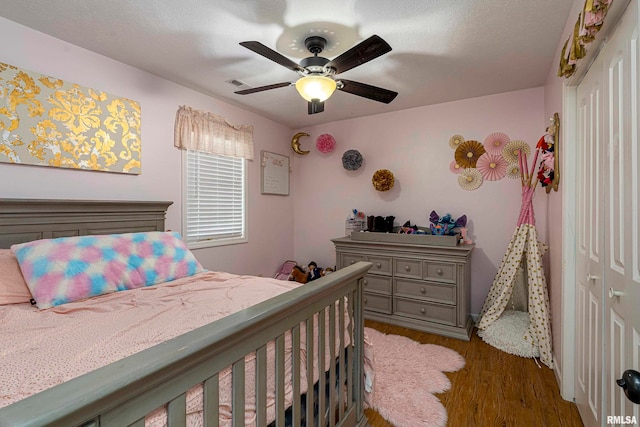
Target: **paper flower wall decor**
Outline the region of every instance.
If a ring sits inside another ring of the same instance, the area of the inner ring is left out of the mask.
[[[519,179],[520,177],[520,168],[518,164],[513,163],[508,165],[506,173],[507,177],[511,178],[512,179]]]
[[[394,185],[394,177],[393,173],[386,169],[380,169],[375,172],[372,178],[372,183],[374,187],[377,191],[382,191],[382,192],[390,190]]]
[[[483,181],[481,173],[477,169],[473,168],[469,168],[463,170],[458,176],[458,182],[461,188],[469,191],[477,189],[481,186]]]
[[[457,164],[464,168],[475,168],[477,160],[486,152],[483,146],[478,141],[470,140],[462,143],[456,148],[455,155],[455,159]]]
[[[519,140],[514,140],[505,145],[502,153],[505,160],[509,163],[518,163],[518,153],[521,149],[522,152],[528,156],[530,155],[530,146],[526,142]]]
[[[316,144],[316,148],[322,153],[327,153],[331,152],[335,148],[336,140],[332,135],[328,134],[323,134],[317,137]]]
[[[486,151],[492,154],[499,154],[501,155],[505,145],[511,141],[509,136],[506,134],[501,132],[497,132],[489,135],[484,139],[483,145]]]
[[[480,172],[482,174],[483,180],[494,181],[504,178],[506,174],[508,164],[502,156],[489,153],[485,153],[477,161],[476,167]]]
[[[352,171],[359,169],[361,167],[363,160],[361,153],[357,150],[347,150],[342,157],[342,162],[344,169]]]
[[[455,149],[461,144],[466,141],[465,140],[463,136],[459,135],[454,135],[450,138],[449,143],[450,147],[454,149]]]
[[[457,164],[455,160],[453,160],[450,164],[449,168],[451,172],[455,174],[459,174],[463,169],[460,165]]]

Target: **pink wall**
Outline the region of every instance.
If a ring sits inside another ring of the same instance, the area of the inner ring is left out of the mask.
[[[358,119],[340,121],[303,130],[312,136],[301,141],[312,153],[303,157],[292,154],[288,146],[292,133],[290,129],[246,111],[131,67],[0,18],[0,37],[13,42],[0,45],[0,61],[136,100],[141,103],[143,122],[143,173],[137,176],[0,164],[0,179],[11,184],[0,186],[0,197],[169,200],[175,201],[167,215],[167,228],[180,230],[182,216],[181,155],[172,145],[174,115],[178,106],[184,104],[225,116],[233,123],[251,123],[255,128],[256,156],[263,149],[289,155],[292,159],[291,197],[260,195],[260,166],[258,160],[249,163],[249,243],[195,251],[198,257],[208,268],[242,273],[272,275],[284,260],[292,258],[304,263],[313,260],[324,266],[335,265],[334,252],[330,239],[344,234],[344,220],[353,207],[372,215],[395,215],[397,224],[409,220],[420,225],[427,225],[430,210],[457,216],[467,213],[471,235],[477,244],[472,263],[472,313],[479,312],[514,228],[520,203],[519,183],[508,179],[485,183],[476,191],[463,191],[447,168],[454,155],[447,142],[454,133],[482,141],[491,132],[501,131],[533,145],[542,134],[548,113],[543,88],[533,89],[466,100]],[[379,168],[389,168],[396,176],[396,187],[388,193],[378,193],[371,185],[371,175]],[[360,150],[365,158],[363,167],[353,173],[341,167],[341,153],[351,148]],[[311,146],[320,133],[333,133],[339,144],[334,153],[323,155]],[[542,240],[546,240],[546,197],[539,191],[536,205]]]
[[[293,242],[291,231],[293,219],[293,197],[266,196],[260,195],[260,149],[284,153],[291,136],[291,130],[262,117],[110,59],[0,18],[0,61],[29,70],[46,74],[116,95],[129,97],[141,103],[142,119],[142,174],[138,176],[29,166],[0,163],[0,197],[25,198],[114,199],[135,200],[170,200],[174,202],[167,214],[167,228],[180,230],[182,213],[181,152],[173,147],[173,128],[177,106],[184,104],[224,116],[233,123],[254,125],[256,160],[249,162],[249,243],[223,247],[195,250],[197,257],[207,268],[250,274],[273,275],[284,260],[292,258]],[[265,250],[265,241],[269,246],[269,250]]]
[[[558,191],[548,195],[547,224],[547,233],[549,246],[548,263],[549,269],[548,282],[552,316],[552,328],[553,350],[556,370],[560,379],[564,361],[562,349],[563,340],[573,340],[573,336],[566,336],[563,330],[562,315],[563,304],[574,304],[569,301],[563,301],[563,270],[565,262],[562,246],[562,238],[563,226],[562,219],[563,181],[566,182],[566,175],[562,176]],[[557,76],[559,60],[564,42],[573,32],[576,18],[584,6],[584,2],[580,0],[574,0],[563,34],[558,43],[557,49],[544,88],[544,105],[545,117],[552,117],[555,112],[560,114],[561,129],[564,125],[563,110],[563,86],[565,79]],[[561,150],[561,160],[566,161],[567,157],[572,154]],[[567,366],[573,365],[568,361]],[[561,138],[561,148],[563,143]]]
[[[455,151],[448,146],[449,138],[455,134],[482,142],[486,136],[494,132],[505,132],[513,139],[523,140],[533,146],[543,134],[545,121],[543,87],[447,103],[369,117],[336,122],[300,130],[310,133],[310,137],[302,140],[302,147],[312,151],[307,155],[294,157],[292,182],[296,196],[294,200],[294,259],[305,264],[312,260],[323,266],[334,266],[335,254],[330,239],[344,235],[344,221],[353,207],[370,215],[395,216],[397,225],[407,220],[425,226],[429,224],[429,214],[433,209],[440,214],[451,213],[455,218],[465,213],[469,220],[468,227],[476,244],[472,260],[472,313],[479,313],[516,225],[520,204],[520,181],[506,178],[500,181],[486,182],[476,191],[465,191],[459,187],[456,176],[448,170]],[[372,187],[371,178],[375,171],[384,168],[391,170],[396,178],[395,188],[385,193],[378,192]],[[358,149],[364,157],[364,165],[357,171],[343,170],[341,156],[348,149]],[[336,138],[337,147],[332,153],[322,154],[315,149],[315,140],[321,133],[330,133]],[[540,190],[534,202],[542,241],[544,241],[546,198]]]

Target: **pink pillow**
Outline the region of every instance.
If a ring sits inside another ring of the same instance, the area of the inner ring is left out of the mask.
[[[28,287],[24,279],[15,256],[9,249],[0,249],[0,305],[24,303],[29,303],[32,297]]]

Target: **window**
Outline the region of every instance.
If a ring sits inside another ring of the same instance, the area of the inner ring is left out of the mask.
[[[185,188],[183,194],[183,237],[190,248],[233,244],[247,242],[246,209],[247,192],[246,173],[246,161],[254,159],[253,138],[253,125],[232,125],[223,117],[207,112],[195,110],[187,106],[180,106],[177,111],[174,132],[174,146],[183,151],[183,179]]]
[[[246,173],[245,160],[240,158],[189,150],[184,150],[184,175],[185,188],[183,236],[190,248],[194,248],[241,243],[247,242],[246,219]]]

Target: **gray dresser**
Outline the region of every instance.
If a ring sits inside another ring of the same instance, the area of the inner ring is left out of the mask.
[[[365,278],[365,318],[396,325],[469,341],[473,324],[470,315],[470,262],[473,245],[451,246],[430,246],[417,244],[352,240],[349,236],[332,240],[335,246],[337,268],[342,268],[359,261],[367,261],[373,264]]]

